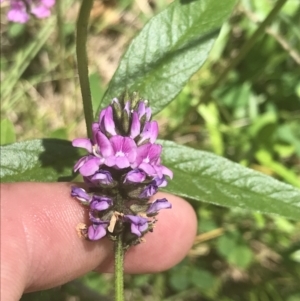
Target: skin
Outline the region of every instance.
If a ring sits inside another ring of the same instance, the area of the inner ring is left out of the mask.
[[[78,238],[76,227],[80,222],[88,223],[88,210],[70,196],[70,183],[14,183],[14,184],[1,184],[1,300],[12,301],[18,300],[24,292],[41,290],[60,285],[83,275],[89,271],[113,272],[113,243],[106,238],[93,242]],[[158,216],[158,222],[154,232],[145,235],[146,242],[131,248],[125,255],[125,273],[156,273],[170,268],[182,260],[192,245],[196,232],[196,216],[191,206],[181,198],[165,193],[158,193],[155,198],[167,198],[172,204],[173,208],[169,210],[161,210]]]

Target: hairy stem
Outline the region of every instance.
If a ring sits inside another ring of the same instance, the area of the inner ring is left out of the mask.
[[[121,234],[117,236],[117,240],[115,242],[115,301],[123,301],[124,299],[124,286],[123,281],[124,283],[123,276],[123,270],[124,254],[122,238],[122,234]]]
[[[76,41],[76,48],[78,71],[81,91],[83,103],[84,110],[84,114],[86,123],[88,137],[92,138],[92,132],[91,127],[93,120],[93,112],[91,96],[89,81],[88,64],[87,54],[86,49],[87,36],[88,30],[88,22],[90,14],[91,9],[93,4],[93,0],[82,0],[82,2],[77,22],[76,30],[77,34]]]

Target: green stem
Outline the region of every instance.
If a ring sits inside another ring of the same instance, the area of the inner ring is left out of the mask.
[[[240,62],[252,48],[260,35],[264,33],[266,28],[269,24],[277,15],[280,10],[287,0],[278,0],[276,4],[266,18],[247,41],[241,48],[238,54],[227,66],[220,74],[219,76],[212,86],[209,87],[201,99],[201,103],[204,102],[204,103],[209,101],[211,94],[222,82],[227,76],[230,71],[237,66]]]
[[[63,10],[63,0],[56,0],[56,4],[57,26],[59,50],[58,51],[58,61],[60,57],[61,58],[62,58],[61,62],[58,66],[60,77],[58,81],[59,89],[63,96],[63,99],[66,99],[66,92],[64,83],[65,83],[64,79],[65,75],[65,46],[64,31]],[[68,121],[68,116],[67,103],[66,101],[62,102],[63,119],[66,124]]]
[[[115,242],[115,301],[123,301],[124,299],[124,289],[123,270],[124,254],[122,238],[121,234],[117,236],[117,240]]]
[[[82,2],[77,22],[77,26],[76,31],[77,31],[76,46],[77,61],[79,78],[80,85],[82,97],[88,137],[92,138],[92,132],[91,128],[93,121],[93,112],[91,96],[89,81],[88,64],[87,54],[86,49],[87,36],[88,30],[88,22],[93,3],[93,0],[82,0]]]

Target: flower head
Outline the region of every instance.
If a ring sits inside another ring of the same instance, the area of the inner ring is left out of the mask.
[[[81,188],[72,187],[71,195],[76,198],[83,204],[89,206],[91,225],[87,228],[85,236],[90,240],[98,240],[105,236],[113,239],[122,232],[124,248],[140,243],[142,235],[154,229],[155,217],[161,209],[171,208],[171,204],[165,199],[159,199],[149,204],[148,199],[157,192],[159,188],[167,185],[167,177],[172,178],[173,174],[169,169],[161,164],[162,145],[155,143],[158,135],[158,125],[156,121],[151,121],[151,110],[148,106],[148,102],[138,98],[137,93],[130,96],[126,95],[121,99],[114,98],[111,104],[102,110],[99,115],[98,121],[92,124],[92,135],[91,139],[79,138],[73,140],[72,145],[87,150],[87,155],[79,159],[74,167],[74,171],[79,171],[88,187],[88,191]]]

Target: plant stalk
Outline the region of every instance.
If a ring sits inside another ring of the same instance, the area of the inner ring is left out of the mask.
[[[78,18],[76,26],[77,37],[76,38],[76,46],[77,64],[81,91],[84,110],[84,114],[86,123],[88,137],[92,139],[92,132],[91,127],[94,119],[93,116],[93,112],[90,87],[89,82],[88,62],[86,48],[88,29],[88,23],[90,14],[93,4],[93,0],[82,0]]]
[[[122,234],[118,234],[116,242],[115,240],[115,272],[114,270],[115,276],[115,301],[123,301],[124,299],[124,283],[123,274],[124,266],[123,268],[124,258],[124,254],[122,238]]]

